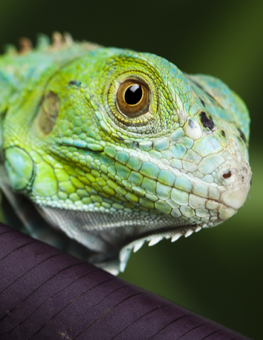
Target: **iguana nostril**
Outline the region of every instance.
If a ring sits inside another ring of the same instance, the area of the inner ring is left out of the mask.
[[[226,179],[231,177],[232,176],[232,172],[230,171],[226,172],[228,173],[223,174],[223,178]]]

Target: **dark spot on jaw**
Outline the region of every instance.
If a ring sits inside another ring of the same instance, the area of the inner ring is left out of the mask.
[[[252,177],[250,181],[250,186],[252,186]]]
[[[221,135],[224,137],[226,137],[225,131],[221,130]]]
[[[72,80],[71,82],[70,80],[68,84],[71,85],[80,86],[81,84],[81,82],[76,80]]]
[[[201,121],[204,127],[206,127],[210,129],[211,131],[214,127],[214,123],[213,120],[211,116],[208,117],[206,113],[205,112],[201,112],[200,117],[201,117]]]
[[[238,128],[238,130],[240,134],[241,139],[246,143],[246,138],[242,130]]]

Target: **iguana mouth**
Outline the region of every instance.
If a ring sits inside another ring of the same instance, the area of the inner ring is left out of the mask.
[[[177,241],[180,237],[184,236],[186,238],[193,234],[195,232],[197,232],[204,228],[210,227],[204,223],[202,224],[198,224],[188,225],[190,224],[185,225],[167,228],[159,229],[151,233],[151,232],[146,233],[137,238],[134,239],[123,247],[120,251],[119,256],[119,260],[120,262],[119,267],[121,272],[123,272],[126,266],[128,260],[132,251],[135,253],[146,243],[148,242],[148,246],[152,246],[165,239],[171,239],[171,243]]]
[[[214,201],[220,204],[221,212],[217,214],[219,215],[221,214],[222,219],[218,218],[212,226],[211,223],[201,223],[180,225],[169,227],[160,228],[153,231],[149,231],[142,234],[124,245],[121,249],[119,255],[119,259],[120,263],[119,265],[121,273],[125,269],[127,262],[132,251],[135,253],[145,244],[148,243],[148,246],[152,246],[165,239],[171,239],[171,243],[177,241],[180,237],[184,236],[186,238],[190,236],[195,232],[198,232],[203,229],[216,226],[224,222],[224,220],[235,214],[237,210],[228,205]]]

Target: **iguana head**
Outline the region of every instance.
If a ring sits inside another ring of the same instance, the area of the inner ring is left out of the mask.
[[[235,214],[245,201],[250,186],[251,172],[248,162],[249,117],[243,102],[220,81],[212,77],[184,75],[177,67],[166,60],[155,55],[124,50],[99,48],[65,65],[42,86],[41,94],[28,93],[27,100],[33,99],[36,104],[28,114],[32,126],[25,126],[22,139],[17,135],[9,141],[6,150],[6,167],[12,187],[30,197],[50,223],[60,228],[70,237],[89,248],[96,254],[93,258],[94,262],[120,261],[123,271],[130,249],[137,249],[146,241],[155,244],[164,237],[175,240],[183,235],[187,236],[203,228],[216,226]]]

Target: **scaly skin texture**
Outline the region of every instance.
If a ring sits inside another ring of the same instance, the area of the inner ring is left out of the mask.
[[[61,231],[69,238],[84,246],[74,253],[115,273],[124,269],[131,250],[138,250],[146,240],[151,246],[165,237],[174,241],[182,235],[186,236],[203,228],[216,226],[235,214],[245,201],[250,186],[251,172],[248,160],[249,118],[248,112],[241,99],[219,80],[209,76],[184,74],[175,65],[156,55],[113,48],[104,48],[89,44],[80,44],[61,40],[61,44],[51,47],[42,43],[36,50],[20,55],[7,54],[1,57],[0,64],[2,165],[1,188],[13,206],[17,207],[23,197],[28,197],[45,221],[46,227],[51,226],[56,232]],[[117,99],[119,87],[128,80],[146,84],[149,94],[148,103],[141,113],[132,116],[124,114]],[[43,238],[34,224],[20,212],[18,213],[32,235],[38,238]],[[47,241],[52,243],[52,232]]]

